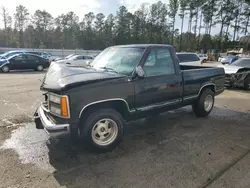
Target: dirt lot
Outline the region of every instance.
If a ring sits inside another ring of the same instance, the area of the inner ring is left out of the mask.
[[[169,188],[173,187],[182,188],[211,187],[215,188],[222,187],[228,188],[232,187],[243,188],[250,187],[250,93],[239,90],[228,90],[216,98],[215,108],[209,118],[196,118],[189,107],[184,108],[155,117],[129,123],[126,127],[125,138],[121,145],[111,153],[101,154],[90,153],[79,146],[73,150],[67,139],[58,141],[52,140],[42,131],[36,130],[32,121],[32,115],[42,99],[39,85],[44,73],[26,72],[16,72],[7,74],[0,74],[0,183],[0,187],[19,188],[30,187],[66,187],[70,188],[81,187],[88,187],[117,188],[126,187],[130,188],[165,187]]]

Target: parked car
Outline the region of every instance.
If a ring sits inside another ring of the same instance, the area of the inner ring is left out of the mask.
[[[226,75],[225,86],[229,88],[234,87],[242,87],[246,89],[246,90],[250,90],[250,58],[241,58],[228,65],[219,65],[219,67],[223,67],[225,70]]]
[[[51,63],[51,67],[54,63],[64,64],[78,66],[86,66],[88,61],[93,59],[93,57],[92,56],[82,55],[74,55],[76,56],[72,56],[67,59],[59,60]]]
[[[78,54],[74,53],[76,54],[71,54],[65,57],[66,58],[59,57],[53,60],[53,61],[66,60],[74,56],[79,55],[81,54]]]
[[[194,65],[198,66],[202,64],[202,61],[196,53],[180,52],[176,54],[178,55],[177,56],[181,65]]]
[[[227,56],[225,57],[220,59],[220,62],[223,64],[230,64],[237,60],[238,58],[239,60],[239,56],[229,55],[231,56]]]
[[[206,63],[204,62],[208,61],[208,57],[207,54],[198,54],[199,58],[201,59],[201,63]]]
[[[37,71],[43,71],[44,68],[48,68],[49,67],[49,63],[48,59],[45,59],[39,56],[32,54],[24,53],[20,53],[22,54],[17,54],[8,58],[2,59],[0,61],[0,70],[5,73],[10,71],[11,70],[31,69],[33,69]]]
[[[177,59],[174,47],[167,45],[154,45],[147,44],[143,45],[132,45],[116,46],[110,47],[101,52],[93,61],[90,67],[75,67],[56,64],[49,69],[45,76],[42,84],[40,88],[45,92],[45,100],[37,110],[34,115],[37,129],[44,129],[52,136],[60,136],[71,133],[72,138],[80,137],[92,148],[101,151],[108,151],[116,147],[121,140],[123,135],[124,122],[157,114],[168,110],[183,107],[181,106],[192,105],[194,113],[199,117],[204,117],[209,115],[213,108],[215,96],[224,91],[224,84],[225,74],[223,68],[180,65]]]

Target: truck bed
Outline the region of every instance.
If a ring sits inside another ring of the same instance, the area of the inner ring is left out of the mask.
[[[223,68],[215,67],[196,66],[180,65],[180,67],[182,74],[184,82],[183,85],[183,96],[187,96],[198,95],[197,91],[199,91],[202,85],[206,84],[207,83],[213,83],[217,86],[214,90],[219,90],[224,88],[225,73]]]

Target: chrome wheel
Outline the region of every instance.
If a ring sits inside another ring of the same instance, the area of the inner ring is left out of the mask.
[[[42,71],[43,70],[43,66],[41,65],[40,64],[37,68],[38,71]]]
[[[7,72],[9,72],[9,67],[8,66],[4,66],[3,68],[2,66],[2,71],[6,73]]]
[[[212,109],[214,100],[213,97],[214,96],[209,95],[207,96],[206,97],[204,103],[204,109],[208,112]]]
[[[101,119],[93,126],[92,131],[92,138],[95,143],[102,146],[106,146],[114,142],[117,137],[118,133],[118,127],[116,123],[116,122],[111,119]]]

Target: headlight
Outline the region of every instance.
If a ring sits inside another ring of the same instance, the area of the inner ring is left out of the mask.
[[[54,95],[50,94],[52,95],[49,95],[49,101],[53,102],[57,104],[60,104],[60,101],[61,97]]]
[[[70,117],[69,108],[69,103],[68,96],[65,95],[63,96],[51,94],[49,94],[49,108],[50,112],[61,117],[68,118]]]
[[[61,108],[59,107],[53,106],[55,105],[50,105],[50,110],[51,112],[56,114],[61,115]]]

